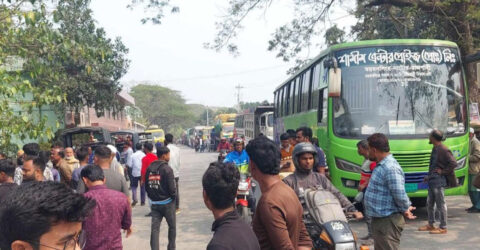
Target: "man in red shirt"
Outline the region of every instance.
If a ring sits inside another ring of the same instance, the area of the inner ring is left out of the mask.
[[[227,138],[222,138],[220,143],[219,144],[217,148],[217,152],[221,152],[221,150],[225,150],[227,153],[231,151],[231,147],[227,140],[225,139]]]
[[[141,178],[141,192],[145,192],[145,178],[147,169],[150,165],[153,162],[158,160],[158,156],[152,153],[153,149],[153,144],[147,141],[144,145],[144,149],[146,156],[142,158]],[[142,207],[146,203],[141,203]],[[150,213],[145,216],[149,216],[152,214]]]

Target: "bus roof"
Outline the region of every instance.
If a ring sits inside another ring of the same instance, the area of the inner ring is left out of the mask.
[[[430,39],[378,39],[376,40],[369,40],[350,42],[333,45],[330,47],[320,52],[320,54],[314,58],[307,64],[298,70],[286,80],[281,84],[275,88],[274,92],[275,92],[287,83],[291,81],[301,72],[305,70],[310,67],[312,63],[316,62],[327,54],[338,50],[359,47],[366,47],[388,45],[424,45],[441,46],[454,47],[458,48],[458,45],[455,43],[450,41]]]

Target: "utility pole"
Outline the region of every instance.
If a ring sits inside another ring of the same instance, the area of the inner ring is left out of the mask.
[[[207,105],[206,109],[207,108],[206,110],[207,114],[206,112],[207,116],[206,121],[207,122],[206,126],[209,126],[209,109]]]
[[[241,89],[245,88],[239,84],[235,87],[237,90],[237,100],[238,110],[240,110],[241,109],[240,102]]]

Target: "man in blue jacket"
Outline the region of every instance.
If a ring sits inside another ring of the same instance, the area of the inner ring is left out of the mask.
[[[248,168],[249,160],[250,160],[248,155],[244,149],[244,143],[242,139],[236,139],[234,143],[234,151],[230,152],[226,157],[224,161],[224,163],[234,163],[235,165],[238,169],[241,175],[242,174],[243,174],[247,175],[249,172]]]

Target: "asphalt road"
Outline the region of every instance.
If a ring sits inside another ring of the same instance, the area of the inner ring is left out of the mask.
[[[180,201],[181,213],[177,215],[177,236],[176,245],[177,249],[205,249],[212,235],[211,228],[213,217],[203,203],[201,178],[209,163],[216,160],[217,154],[211,153],[195,153],[191,148],[181,147],[182,165],[180,179]],[[463,210],[471,205],[468,196],[452,196],[447,198],[448,214],[448,235],[433,235],[423,232],[418,232],[417,228],[425,224],[427,217],[426,208],[420,208],[414,213],[419,217],[415,220],[408,221],[401,239],[401,249],[480,249],[480,214],[468,214]],[[137,206],[133,210],[133,223],[134,231],[133,235],[123,241],[124,249],[149,249],[150,229],[150,217],[144,217],[149,211],[148,206]],[[364,236],[366,232],[366,226],[364,222],[354,221],[350,223],[354,231],[360,236]],[[168,225],[163,221],[161,227],[160,239],[161,249],[166,249]]]

